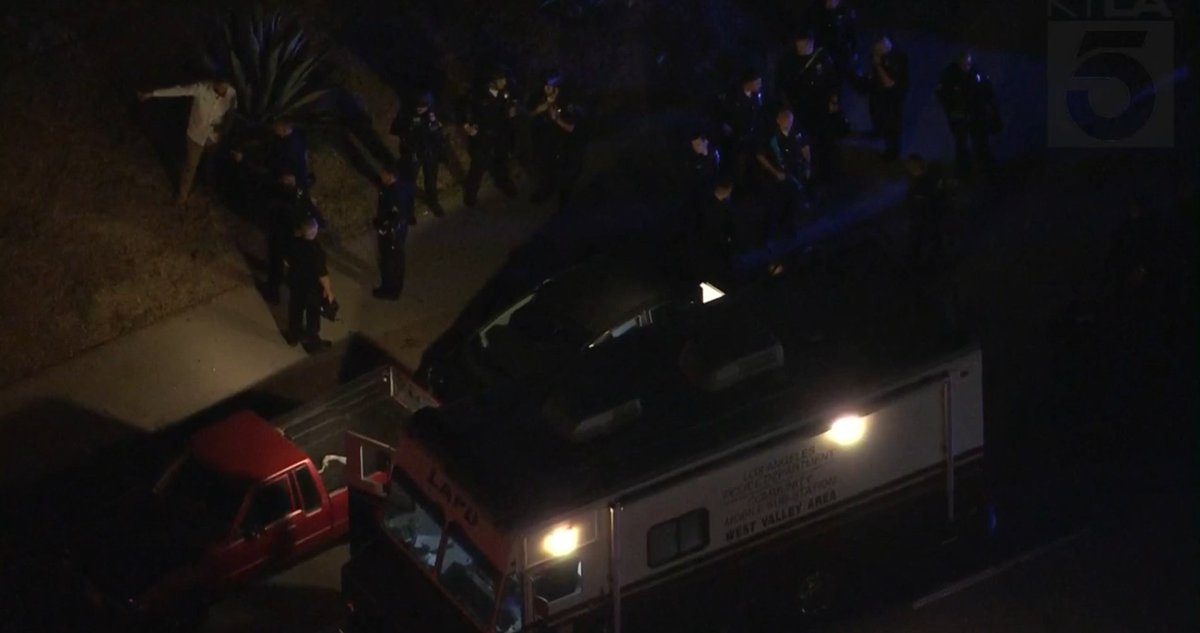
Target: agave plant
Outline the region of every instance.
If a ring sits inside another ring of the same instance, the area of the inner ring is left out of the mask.
[[[333,86],[331,82],[332,67],[329,48],[312,38],[296,16],[279,11],[265,12],[261,5],[255,5],[250,11],[231,13],[222,23],[221,33],[207,55],[207,62],[212,68],[223,70],[238,93],[238,114],[253,126],[266,125],[279,119],[310,125],[332,122],[333,114],[325,98]]]

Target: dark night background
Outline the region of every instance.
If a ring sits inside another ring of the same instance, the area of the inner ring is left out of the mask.
[[[873,35],[887,30],[910,57],[913,79],[905,116],[906,148],[948,165],[953,145],[932,92],[938,72],[965,46],[996,83],[1005,128],[993,143],[999,163],[988,175],[955,184],[952,220],[958,255],[952,265],[919,275],[920,285],[977,337],[984,351],[988,463],[1001,520],[998,540],[987,549],[932,563],[927,577],[815,627],[825,631],[1184,631],[1197,629],[1197,526],[1196,217],[1194,188],[1200,169],[1196,122],[1197,17],[1195,3],[1169,2],[1175,25],[1174,66],[1160,74],[1174,92],[1173,143],[1134,149],[1047,147],[1047,109],[1056,93],[1047,84],[1048,19],[1041,2],[857,1],[864,55]],[[145,115],[127,102],[134,89],[187,80],[216,13],[240,2],[48,1],[0,9],[0,132],[0,180],[0,264],[22,273],[3,291],[0,345],[14,361],[4,379],[13,390],[21,379],[247,282],[237,212],[215,203],[183,219],[161,219],[157,198],[182,119]],[[683,257],[675,228],[683,212],[673,167],[685,130],[748,62],[768,72],[789,38],[796,3],[767,0],[513,0],[302,1],[269,3],[293,8],[334,43],[344,65],[340,79],[381,130],[397,104],[430,87],[452,116],[474,73],[497,61],[507,64],[522,95],[545,67],[562,67],[591,113],[584,177],[571,209],[540,222],[453,316],[446,332],[421,343],[445,347],[536,279],[584,257],[613,253],[671,268]],[[0,510],[0,630],[57,630],[55,585],[23,567],[41,548],[40,538],[86,513],[79,505],[145,482],[189,433],[245,406],[271,416],[291,409],[366,361],[349,344],[332,356],[301,361],[247,390],[213,394],[212,406],[146,434],[144,425],[95,412],[66,396],[0,408],[3,506]],[[822,220],[806,228],[790,260],[803,269],[867,240],[902,259],[905,247],[904,168],[878,160],[878,147],[856,134],[845,142],[848,179],[830,193]],[[337,558],[323,557],[281,581],[255,583],[213,610],[205,631],[315,631],[337,618]],[[1159,267],[1146,295],[1121,295],[1105,278],[1105,257],[1120,234],[1129,199],[1142,200],[1157,219]],[[334,221],[346,236],[362,228],[368,182],[357,163],[371,158],[370,141],[350,150],[333,134],[313,140],[330,158],[319,168]],[[162,280],[141,271],[154,258],[186,280],[178,294],[115,317],[93,285],[153,294]],[[910,608],[913,600],[960,576],[1019,558],[993,579],[926,608]],[[105,245],[109,223],[154,237],[155,251],[133,241]],[[852,96],[845,106],[857,131],[867,124],[863,98]],[[131,165],[109,175],[98,166],[109,161]],[[457,203],[456,175],[445,174],[444,183]],[[63,245],[69,264],[44,254]],[[449,266],[480,266],[467,255]],[[90,256],[122,269],[86,265]]]

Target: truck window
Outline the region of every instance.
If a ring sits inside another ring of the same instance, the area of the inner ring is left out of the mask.
[[[169,506],[192,522],[204,524],[215,533],[227,534],[231,528],[246,496],[246,486],[237,484],[204,465],[191,454],[182,460],[164,489],[160,493]]]
[[[647,562],[650,567],[656,567],[703,549],[708,545],[709,539],[708,529],[709,519],[707,509],[696,509],[685,514],[652,526],[647,533]]]
[[[393,469],[387,492],[387,502],[384,506],[383,526],[387,533],[407,550],[429,570],[435,567],[442,534],[443,519],[437,505],[429,502],[417,489],[400,469]]]
[[[496,597],[499,575],[467,539],[460,529],[452,524],[448,533],[439,573],[439,580],[444,587],[478,624],[486,627],[490,620],[496,604]]]
[[[294,471],[304,509],[307,513],[321,508],[321,499],[314,479],[308,466],[304,465]]]
[[[582,564],[578,558],[569,558],[549,564],[532,582],[534,594],[550,603],[575,594],[582,589]]]
[[[517,633],[522,630],[523,620],[522,577],[517,574],[511,574],[504,580],[503,595],[497,615],[495,629],[496,633]]]
[[[287,478],[281,478],[270,482],[262,487],[255,493],[242,524],[244,530],[251,531],[260,530],[285,517],[292,509],[292,505]]]

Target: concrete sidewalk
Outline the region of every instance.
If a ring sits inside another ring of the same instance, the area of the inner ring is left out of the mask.
[[[268,306],[253,286],[248,284],[146,328],[117,339],[0,391],[0,432],[10,439],[0,450],[0,463],[21,462],[24,449],[16,439],[31,432],[83,434],[102,441],[98,431],[63,422],[60,429],[46,429],[43,422],[25,414],[45,403],[62,403],[135,430],[154,431],[183,419],[305,360],[303,349],[287,347],[280,333],[286,322],[286,305]],[[415,367],[424,348],[449,326],[469,300],[501,266],[512,249],[527,240],[553,211],[551,207],[532,208],[521,202],[490,198],[473,210],[451,206],[445,219],[422,213],[409,238],[406,288],[400,302],[382,302],[371,297],[371,289],[378,284],[374,234],[367,227],[340,243],[326,244],[335,293],[342,309],[337,322],[324,321],[321,335],[336,342],[358,332],[373,338],[408,366]],[[39,429],[18,428],[38,423]]]

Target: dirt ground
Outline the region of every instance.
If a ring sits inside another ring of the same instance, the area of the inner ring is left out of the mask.
[[[262,247],[258,230],[223,207],[208,188],[200,187],[185,208],[172,204],[174,175],[183,143],[188,104],[186,99],[155,100],[139,105],[132,97],[136,89],[176,82],[196,39],[187,10],[118,0],[97,9],[60,13],[58,19],[39,16],[30,22],[51,25],[62,36],[19,60],[7,54],[0,78],[0,264],[7,278],[0,292],[0,347],[6,360],[0,366],[0,386],[8,383],[252,280]],[[375,202],[372,184],[332,146],[313,146],[313,166],[320,179],[313,190],[336,233],[346,234],[366,227]],[[341,55],[340,82],[361,98],[378,131],[384,133],[397,102],[392,91],[349,55]]]
[[[172,204],[174,180],[183,145],[189,102],[185,99],[155,99],[141,105],[133,98],[137,90],[180,83],[193,77],[205,37],[196,26],[237,2],[211,0],[203,2],[120,0],[81,4],[70,0],[30,1],[0,13],[4,45],[0,50],[0,266],[9,276],[0,293],[0,348],[6,359],[0,367],[0,387],[253,280],[265,249],[257,228],[225,207],[212,189],[200,185],[185,208]],[[546,38],[547,18],[531,19],[532,1],[497,8],[477,0],[396,5],[367,0],[332,3],[309,0],[287,3],[334,41],[339,41],[337,82],[360,100],[381,140],[391,147],[387,130],[401,93],[422,84],[410,75],[413,69],[433,68],[456,85],[437,85],[440,95],[457,97],[472,71],[463,54],[472,39],[492,43],[472,52],[470,57],[515,62],[514,75],[530,79],[547,63],[600,57],[611,61],[623,42],[604,36],[608,23],[557,38]],[[313,193],[332,226],[332,239],[368,229],[375,194],[369,174],[379,166],[380,154],[310,133],[313,168],[318,177]],[[452,168],[441,170],[440,189],[454,188],[462,174],[465,143],[452,133]],[[609,47],[587,46],[587,42],[606,41]]]

